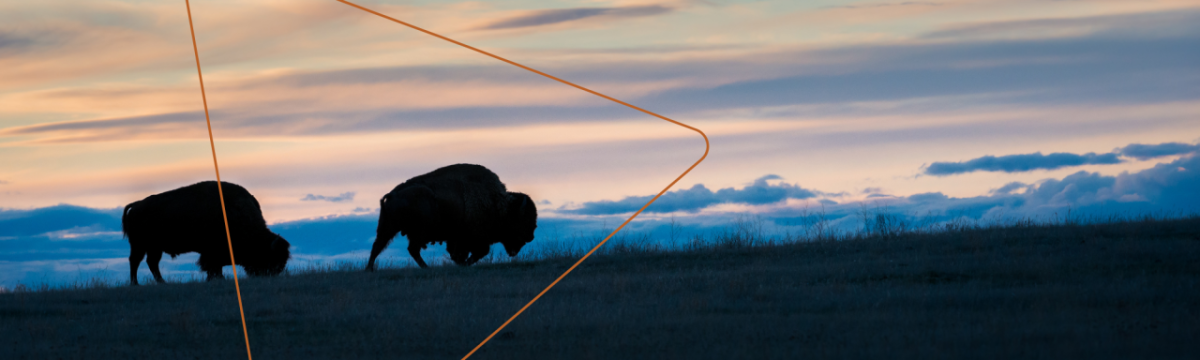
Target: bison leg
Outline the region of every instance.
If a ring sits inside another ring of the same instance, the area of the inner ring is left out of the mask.
[[[458,265],[463,266],[467,266],[467,259],[470,251],[466,249],[461,249],[459,243],[453,241],[449,241],[446,245],[446,249],[449,254],[452,261]]]
[[[162,257],[162,252],[156,251],[149,251],[146,260],[147,264],[155,279],[159,283],[166,283],[160,273],[159,267],[159,263]]]
[[[219,279],[223,279],[223,275],[221,270],[219,267],[215,269],[201,269],[207,273],[207,277],[206,281],[214,281]]]
[[[223,279],[222,269],[223,265],[216,263],[212,263],[205,261],[205,257],[202,253],[197,263],[202,271],[206,272],[207,276],[207,281],[213,281],[219,279]]]
[[[421,242],[413,241],[410,239],[408,250],[411,256],[416,263],[422,268],[428,268],[427,264],[423,260],[420,254],[420,251],[423,246]]]
[[[377,236],[377,238],[373,245],[366,269],[368,271],[375,271],[375,261],[377,257],[391,242],[391,238],[386,239],[386,240],[382,237]]]
[[[466,265],[472,265],[485,257],[489,254],[490,250],[490,246],[486,245],[483,245],[471,251],[471,256],[466,261]]]
[[[131,246],[131,253],[129,257],[131,276],[131,285],[138,285],[137,273],[140,263],[145,255],[145,251],[139,247]]]
[[[466,262],[468,262],[468,256],[469,252],[465,251],[455,251],[453,252],[449,252],[451,260],[457,264],[457,265],[464,266],[470,265]]]

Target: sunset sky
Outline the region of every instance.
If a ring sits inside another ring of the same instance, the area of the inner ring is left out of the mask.
[[[1198,211],[1200,110],[1200,1],[735,1],[731,0],[661,1],[362,1],[356,3],[694,126],[711,137],[711,153],[649,216],[705,217],[742,211],[786,218],[803,207],[884,203],[917,212],[968,205],[974,218],[1002,209],[1015,214],[1042,214],[1069,207],[1127,211]],[[241,184],[257,197],[270,224],[371,215],[383,194],[406,179],[452,163],[478,163],[493,169],[510,189],[532,195],[544,219],[585,220],[630,213],[703,154],[704,141],[695,133],[330,0],[252,1],[194,1],[191,5],[223,180]],[[0,220],[11,230],[0,230],[0,266],[15,270],[25,248],[82,225],[34,227],[25,219],[41,208],[65,204],[106,211],[154,194],[214,177],[183,1],[5,1],[0,8]],[[113,245],[113,228],[88,228]]]

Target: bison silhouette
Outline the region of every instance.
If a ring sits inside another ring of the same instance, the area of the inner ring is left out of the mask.
[[[497,175],[483,166],[471,164],[456,164],[443,167],[426,174],[414,177],[398,185],[380,200],[381,211],[375,240],[366,270],[375,270],[375,259],[391,242],[398,233],[409,238],[408,251],[416,263],[423,268],[427,267],[420,254],[420,250],[434,243],[445,242],[447,251],[456,264],[464,266],[472,265],[487,255],[492,244],[502,243],[509,256],[516,256],[525,244],[532,241],[537,224],[536,206],[527,194],[508,191]]]
[[[160,273],[158,265],[163,253],[174,256],[190,252],[200,253],[198,265],[208,276],[209,281],[222,278],[221,271],[223,267],[231,264],[229,250],[216,181],[206,181],[147,197],[125,206],[121,224],[131,246],[130,262],[131,284],[138,285],[137,270],[144,256],[155,279],[160,283],[165,282]],[[247,190],[236,184],[221,182],[232,245],[236,261],[252,276],[277,275],[283,271],[290,256],[288,242],[268,229],[257,201]]]

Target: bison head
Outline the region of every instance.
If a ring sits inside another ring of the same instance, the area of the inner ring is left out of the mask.
[[[505,249],[509,256],[516,256],[524,245],[534,240],[534,232],[537,226],[537,214],[536,207],[532,199],[526,194],[511,191],[508,195],[509,201],[505,227],[507,230],[501,241]]]
[[[267,249],[264,253],[260,254],[261,258],[254,259],[243,266],[249,275],[256,276],[274,276],[283,272],[290,257],[290,244],[283,238],[277,234],[272,233],[272,238]]]

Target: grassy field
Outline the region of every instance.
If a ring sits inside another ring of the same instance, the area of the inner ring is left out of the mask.
[[[471,358],[476,359],[754,359],[896,358],[903,359],[978,358],[1200,359],[1200,217],[1186,219],[1125,221],[1103,224],[1055,224],[1015,223],[997,227],[953,226],[927,232],[876,232],[871,236],[765,239],[735,231],[714,239],[692,239],[669,251],[628,239],[582,265]],[[571,264],[580,249],[563,249],[520,261],[496,261],[471,268],[391,269],[368,274],[354,269],[311,269],[275,278],[242,280],[241,286],[254,359],[352,358],[460,359]],[[0,294],[0,359],[112,358],[233,359],[246,357],[233,281],[125,287],[83,284],[74,289],[19,290]]]

